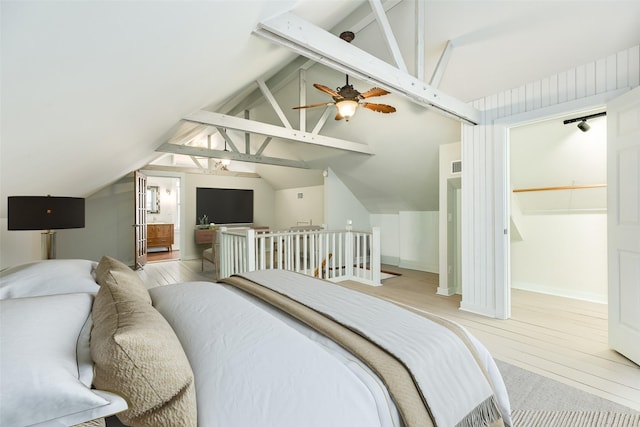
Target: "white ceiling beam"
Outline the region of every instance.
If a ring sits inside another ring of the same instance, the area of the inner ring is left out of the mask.
[[[205,169],[203,165],[198,161],[198,159],[192,156],[190,156],[190,158],[196,166],[197,168],[201,169]]]
[[[276,113],[284,126],[289,129],[292,129],[292,127],[278,103],[264,81],[260,79],[257,82],[260,89],[264,97],[265,97]]]
[[[266,137],[265,139],[255,154],[256,156],[260,156],[262,153],[266,148],[268,146],[272,139],[272,137]]]
[[[271,137],[321,146],[371,155],[374,154],[371,148],[365,144],[319,135],[303,132],[269,124],[202,110],[199,110],[182,118],[184,120],[199,123],[216,127],[220,127],[253,133]]]
[[[423,1],[417,1],[415,5],[415,21],[416,28],[414,45],[415,43],[415,55],[416,59],[415,68],[415,76],[421,80],[425,80],[425,7]]]
[[[297,53],[337,70],[399,94],[422,106],[432,107],[470,124],[477,124],[481,122],[481,112],[472,106],[440,91],[420,80],[371,55],[291,13],[286,13],[259,23],[255,33],[273,42],[289,48]]]
[[[447,66],[451,56],[454,47],[453,42],[449,40],[446,45],[440,57],[430,81],[431,85],[436,88],[439,86],[445,70]]]
[[[288,64],[276,74],[272,77],[266,80],[267,85],[271,88],[272,93],[276,93],[295,78],[298,70],[307,70],[318,62],[304,57],[297,57],[295,60]],[[229,115],[238,115],[241,110],[253,108],[263,99],[259,88],[249,90],[245,89],[219,107],[215,109]],[[370,12],[357,22],[352,24],[348,24],[348,28],[356,34],[367,26],[375,21],[374,13]],[[384,11],[387,12],[402,2],[402,0],[388,0],[382,4]],[[424,2],[416,2],[421,4]]]
[[[250,136],[251,134],[247,132],[246,131],[244,135],[245,137],[245,153],[250,153],[250,144],[251,140]],[[250,120],[250,111],[248,110],[244,110],[244,118],[248,120]]]
[[[168,142],[183,145],[194,139],[204,135],[206,131],[206,127],[202,125],[192,123],[188,123],[182,122],[177,130]]]
[[[298,57],[287,65],[272,77],[265,81],[273,93],[276,93],[298,76],[297,70],[302,69],[307,69],[314,65],[316,62],[304,57]],[[238,96],[234,97],[218,108],[215,109],[229,115],[237,115],[243,110],[251,109],[264,100],[261,90],[251,85],[254,89],[247,91],[242,90],[238,94]]]
[[[380,0],[369,0],[370,5],[375,16],[384,39],[398,69],[406,73],[408,72],[406,64],[401,54],[400,49]]]
[[[221,127],[216,127],[218,131],[222,136],[226,142],[231,148],[232,152],[234,152],[238,153],[239,151],[235,144],[226,131],[226,129]]]
[[[306,97],[306,83],[307,85],[306,76],[306,69],[300,69],[298,73],[299,79],[299,105],[303,106],[307,104]],[[306,132],[306,108],[302,108],[298,110],[299,112],[299,128],[302,132]]]
[[[315,126],[311,133],[314,134],[318,134],[322,128],[325,124],[331,114],[331,113],[335,111],[335,107],[331,106],[327,106],[324,111],[323,114],[318,121]]]
[[[228,159],[238,161],[253,163],[265,164],[306,169],[310,167],[303,161],[270,157],[234,152],[230,152],[222,150],[214,150],[206,148],[165,143],[156,149],[156,151],[168,153],[172,153],[192,156],[201,157],[223,159]]]
[[[244,172],[232,171],[217,169],[212,170],[208,169],[191,168],[183,166],[157,165],[149,164],[144,167],[144,170],[164,171],[179,172],[183,173],[200,174],[215,175],[228,176],[243,177],[256,178],[260,178],[259,174],[251,172]]]
[[[230,98],[223,104],[214,109],[228,115],[237,115],[244,109],[249,109],[253,108],[261,102],[263,97],[259,88],[245,87]],[[297,76],[297,70],[307,70],[318,62],[304,57],[298,57],[287,65],[272,77],[266,80],[266,82],[272,93],[276,93]],[[356,34],[367,26],[375,21],[375,15],[370,12],[357,22],[348,24],[348,28]],[[387,12],[402,2],[402,0],[388,0],[382,4],[384,11]],[[417,2],[421,4],[424,2]]]

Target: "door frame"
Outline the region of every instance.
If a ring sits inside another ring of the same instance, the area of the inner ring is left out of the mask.
[[[179,228],[180,226],[179,242],[180,256],[183,257],[185,253],[185,241],[186,237],[185,228],[185,178],[186,174],[184,173],[168,171],[152,170],[147,170],[143,169],[140,171],[148,177],[171,178],[179,179],[180,198],[179,217],[180,215]]]
[[[509,224],[511,212],[511,190],[509,150],[510,142],[510,128],[516,127],[561,117],[570,114],[593,109],[606,108],[607,102],[629,91],[629,87],[581,99],[498,119],[493,122],[493,130],[496,161],[495,177],[502,181],[502,198],[495,201],[496,213],[503,212],[502,222],[504,229],[502,244],[499,249],[503,252],[496,260],[496,270],[500,270],[496,276],[495,288],[496,302],[496,317],[507,319],[511,316],[511,281],[510,256],[511,248]]]

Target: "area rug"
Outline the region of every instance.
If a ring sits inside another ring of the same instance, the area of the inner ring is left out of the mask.
[[[503,377],[508,392],[512,410],[547,412],[601,412],[630,414],[638,416],[640,412],[628,407],[586,392],[535,373],[496,359],[497,365]]]
[[[521,410],[512,410],[512,416],[513,426],[516,427],[640,427],[640,415],[616,413],[611,412],[583,411],[543,411]]]
[[[640,427],[640,412],[630,408],[537,374],[502,361],[496,360],[498,366],[507,387],[512,411],[511,415],[514,427]]]

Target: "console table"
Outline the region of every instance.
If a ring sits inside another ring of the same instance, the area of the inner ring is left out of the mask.
[[[196,229],[195,232],[195,243],[198,244],[211,244],[213,241],[214,236],[217,231],[218,230],[210,229]]]
[[[195,229],[195,244],[212,244],[215,233],[219,230],[209,229]],[[270,227],[266,226],[253,226],[251,228],[259,232],[262,231],[268,231]],[[233,230],[233,227],[230,227],[229,230]]]

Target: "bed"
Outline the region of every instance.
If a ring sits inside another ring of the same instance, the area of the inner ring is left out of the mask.
[[[137,274],[115,259],[106,256],[98,263],[82,260],[43,261],[5,271],[0,279],[3,345],[9,334],[14,341],[27,315],[5,316],[5,308],[21,303],[34,313],[51,303],[56,314],[66,305],[85,307],[76,316],[77,327],[63,333],[79,343],[73,363],[64,359],[66,373],[76,389],[58,409],[77,415],[71,419],[67,413],[49,413],[17,424],[8,422],[8,415],[22,417],[32,405],[35,382],[25,386],[19,377],[3,375],[8,371],[27,371],[34,362],[24,363],[17,357],[7,359],[5,352],[16,352],[19,345],[0,349],[2,362],[0,425],[105,425],[143,426],[430,426],[511,425],[509,401],[501,376],[487,349],[460,326],[437,317],[413,313],[382,300],[321,280],[282,270],[257,271],[227,279],[223,283],[199,282],[178,283],[147,290]],[[98,411],[80,411],[72,400],[87,393],[113,399]],[[40,398],[47,402],[51,394],[61,395],[57,384],[47,384]],[[13,399],[8,410],[4,397],[23,387],[23,400]],[[93,372],[73,373],[73,366],[88,366],[93,366]],[[35,327],[30,341],[42,339]],[[87,305],[92,315],[86,317]]]

